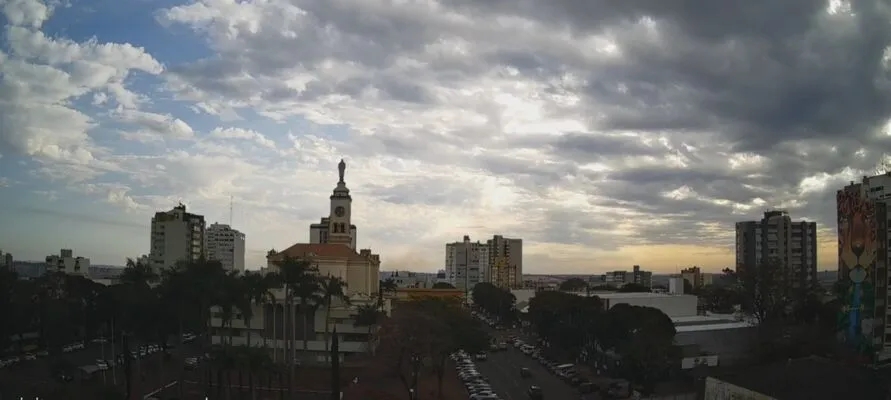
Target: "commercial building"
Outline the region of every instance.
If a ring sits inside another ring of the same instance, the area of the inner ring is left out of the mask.
[[[471,242],[470,237],[465,234],[463,241],[445,244],[445,267],[447,282],[459,289],[468,292],[478,283],[482,282],[481,277],[481,268],[485,265],[485,261],[481,256],[485,254],[492,254],[486,249],[487,244],[476,242]]]
[[[205,234],[206,224],[203,216],[186,212],[186,206],[181,203],[168,212],[156,212],[151,221],[151,234],[149,262],[153,270],[157,273],[164,269],[174,267],[177,263],[194,261],[206,256],[206,239]]]
[[[207,242],[207,258],[210,260],[215,260],[220,262],[225,270],[243,272],[245,268],[245,235],[241,232],[232,228],[228,225],[224,224],[214,223],[208,227],[206,231]]]
[[[602,281],[607,285],[615,287],[620,287],[631,283],[650,288],[652,287],[652,272],[641,270],[640,265],[634,265],[632,271],[615,271],[609,272],[603,275]]]
[[[888,317],[889,308],[888,273],[887,267],[889,263],[888,240],[889,219],[887,203],[891,195],[891,173],[872,177],[864,177],[861,183],[852,183],[837,192],[838,242],[839,253],[838,264],[838,279],[841,284],[847,286],[846,295],[839,299],[842,303],[842,319],[848,321],[838,334],[853,351],[859,352],[868,363],[883,365],[891,363],[891,322]]]
[[[713,274],[703,273],[699,267],[693,265],[693,267],[682,269],[680,275],[683,279],[689,283],[694,290],[697,290],[705,286],[711,285],[713,282]]]
[[[72,249],[61,249],[59,255],[51,255],[46,257],[46,271],[61,272],[71,275],[80,275],[85,277],[89,277],[90,259],[82,257],[75,257]]]
[[[736,268],[738,273],[748,266],[756,266],[768,263],[775,263],[777,268],[784,268],[792,278],[792,284],[797,287],[806,287],[817,283],[817,227],[815,222],[799,221],[793,221],[786,211],[766,211],[761,221],[746,221],[736,223]]]
[[[263,305],[255,305],[252,320],[247,325],[240,316],[224,327],[218,313],[210,320],[213,331],[212,340],[217,343],[231,335],[233,345],[267,346],[275,361],[290,360],[294,357],[301,358],[303,363],[323,362],[327,360],[326,341],[325,333],[327,328],[329,343],[335,329],[339,339],[339,347],[342,359],[350,354],[367,352],[369,344],[374,343],[373,336],[369,336],[369,327],[356,326],[355,322],[359,306],[377,304],[379,287],[380,257],[367,249],[355,250],[352,246],[351,214],[352,199],[344,181],[345,164],[342,159],[339,165],[339,181],[330,200],[330,215],[323,220],[328,221],[326,243],[297,243],[280,252],[272,251],[268,254],[266,272],[278,272],[281,260],[289,258],[307,261],[317,268],[320,275],[338,277],[346,283],[346,292],[349,302],[334,299],[326,319],[326,307],[316,303],[305,316],[299,312],[300,307],[294,307],[288,319],[294,324],[284,324],[286,313],[284,290],[273,290],[273,299]],[[295,354],[286,354],[285,345],[289,340]],[[384,301],[383,309],[389,312],[389,302]]]
[[[480,250],[482,262],[483,280],[502,288],[516,289],[523,286],[523,246],[522,239],[510,238],[506,238],[500,235],[494,235],[492,239],[487,240],[486,247]]]

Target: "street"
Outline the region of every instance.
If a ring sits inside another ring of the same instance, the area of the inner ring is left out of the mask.
[[[488,379],[495,392],[504,400],[519,400],[528,399],[527,389],[532,385],[536,385],[542,388],[545,399],[571,400],[580,398],[580,394],[575,389],[552,374],[534,359],[525,355],[517,349],[512,347],[507,350],[489,353],[487,361],[476,362],[478,371]],[[520,368],[528,368],[532,375],[528,378],[521,378],[520,373]]]

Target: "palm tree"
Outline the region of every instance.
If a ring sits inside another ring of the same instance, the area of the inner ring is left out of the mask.
[[[121,283],[130,283],[138,285],[148,285],[157,282],[159,278],[158,274],[154,272],[150,265],[145,264],[139,261],[135,261],[131,258],[126,259],[126,266],[119,279]]]
[[[372,339],[373,341],[372,331],[374,327],[380,323],[383,317],[383,313],[373,304],[365,304],[357,306],[357,312],[354,323],[355,326],[364,326],[368,328],[368,351],[373,353]]]
[[[338,277],[328,275],[320,279],[318,284],[324,306],[326,310],[324,322],[325,324],[324,334],[325,340],[325,353],[329,363],[331,362],[329,348],[330,339],[329,334],[330,314],[333,301],[337,300],[346,305],[350,303],[349,298],[346,293],[347,285],[345,281]]]
[[[261,273],[246,271],[240,278],[242,293],[238,307],[242,315],[248,334],[247,341],[248,346],[251,346],[253,336],[251,328],[251,323],[254,315],[253,310],[254,305],[260,305],[262,310],[262,305],[271,293],[268,286],[269,282]]]
[[[308,345],[309,337],[308,327],[310,315],[314,315],[316,310],[324,301],[319,282],[319,277],[313,272],[317,272],[317,268],[310,268],[307,272],[294,288],[294,298],[299,299],[300,303],[300,311],[303,321],[303,347],[304,355],[309,353]]]
[[[279,271],[278,276],[282,285],[285,290],[285,301],[284,330],[286,338],[285,341],[285,355],[288,368],[288,389],[291,390],[293,379],[293,372],[295,357],[294,351],[295,349],[293,341],[295,333],[294,324],[293,304],[295,296],[302,287],[304,289],[310,287],[306,284],[315,280],[314,270],[308,260],[286,257],[278,262]],[[301,289],[300,294],[304,294]]]
[[[384,302],[383,300],[385,292],[395,293],[398,287],[394,280],[391,278],[379,281],[378,304],[382,313],[384,310]]]

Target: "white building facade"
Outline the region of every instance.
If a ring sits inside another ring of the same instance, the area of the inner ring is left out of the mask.
[[[523,246],[522,239],[512,238],[507,238],[500,235],[494,235],[492,239],[487,240],[486,261],[483,263],[488,270],[486,281],[492,283],[496,286],[509,289],[514,289],[522,287],[523,283]]]
[[[220,262],[225,270],[243,272],[245,268],[245,234],[232,228],[228,225],[224,224],[214,223],[207,228],[206,233],[207,258],[210,260],[215,260]]]
[[[465,235],[462,242],[447,243],[445,247],[445,268],[447,281],[456,288],[470,292],[477,283],[482,282],[481,267],[486,264],[481,261],[481,254],[488,254],[487,245],[479,242],[471,242],[469,236]]]
[[[71,275],[78,275],[86,277],[89,277],[90,259],[82,257],[75,257],[72,249],[61,249],[59,255],[51,255],[46,257],[46,272],[60,272]]]
[[[205,235],[206,225],[204,217],[200,215],[188,213],[185,205],[180,204],[169,211],[156,213],[151,221],[151,238],[149,260],[152,269],[157,273],[164,269],[174,267],[179,261],[187,262],[194,261],[206,256],[206,239]]]

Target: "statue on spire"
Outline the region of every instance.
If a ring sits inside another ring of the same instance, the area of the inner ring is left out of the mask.
[[[345,173],[346,165],[343,159],[342,158],[339,164],[338,163],[339,177],[339,182],[337,183],[344,183],[344,177]]]

